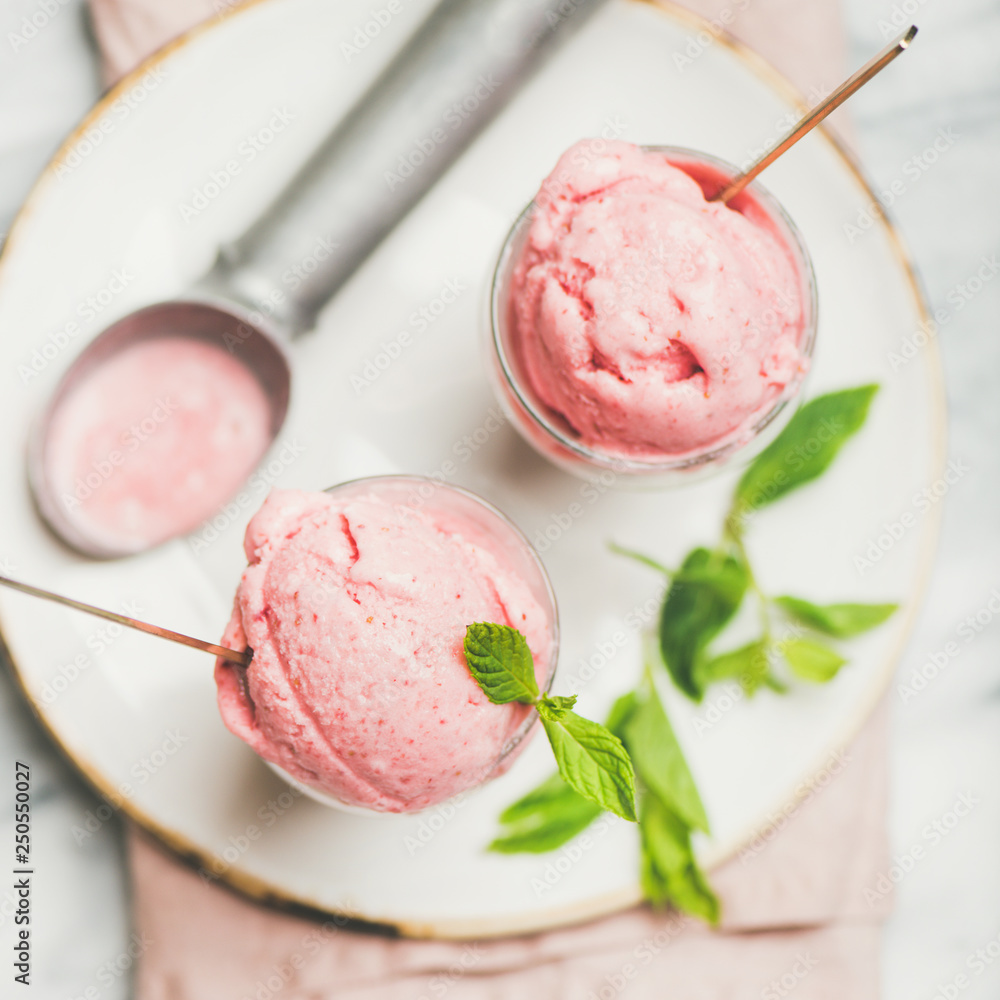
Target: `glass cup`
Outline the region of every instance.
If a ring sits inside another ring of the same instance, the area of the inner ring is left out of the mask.
[[[544,614],[550,642],[541,691],[546,694],[552,687],[558,658],[559,642],[558,610],[551,583],[539,556],[526,537],[502,512],[482,498],[462,488],[426,477],[400,475],[370,477],[344,482],[325,491],[340,498],[374,494],[402,509],[423,510],[455,518],[479,531],[476,544],[486,546],[501,566],[506,567],[525,583]],[[483,768],[459,794],[464,794],[506,772],[534,734],[538,716],[529,706],[524,706],[523,717],[513,726],[496,758],[485,763]],[[309,785],[285,771],[279,764],[265,761],[273,771],[301,793],[327,806],[363,815],[393,815],[362,806],[344,802],[328,792]],[[424,808],[435,808],[441,802],[432,802]]]
[[[800,277],[803,325],[797,350],[805,364],[757,416],[721,439],[695,452],[646,458],[592,448],[581,441],[563,417],[548,407],[533,390],[519,360],[509,315],[510,287],[513,273],[526,245],[535,208],[533,200],[518,217],[505,240],[494,271],[489,300],[489,371],[498,399],[519,433],[542,455],[567,471],[584,478],[600,480],[604,485],[632,488],[665,488],[687,483],[715,472],[737,459],[748,461],[765,448],[791,419],[814,349],[817,327],[817,287],[811,259],[800,231],[776,199],[755,181],[729,202],[729,207],[741,212],[762,212],[791,252]],[[704,153],[673,146],[643,146],[644,151],[665,154],[669,162],[694,177],[709,198],[739,171],[729,163]]]

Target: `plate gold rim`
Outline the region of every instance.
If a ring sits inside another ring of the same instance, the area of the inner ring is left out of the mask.
[[[642,901],[639,888],[618,891],[591,899],[586,904],[541,911],[516,921],[510,917],[452,920],[402,921],[335,911],[232,866],[218,880],[253,901],[293,915],[313,919],[344,917],[352,927],[400,937],[457,941],[527,934],[579,924],[621,911]],[[114,84],[67,136],[32,187],[14,220],[0,254],[0,269],[5,264],[11,248],[63,157],[119,97],[156,66],[206,32],[215,30],[268,0],[247,0],[242,4],[221,13],[169,41]],[[906,645],[927,590],[938,545],[943,512],[936,506],[926,524],[913,598],[899,642],[889,654],[875,683],[837,739],[807,767],[808,776],[818,774],[831,756],[851,743],[882,699]],[[804,110],[807,106],[798,90],[762,56],[706,19],[671,0],[631,0],[648,5],[697,31],[710,29],[717,42],[727,48],[782,99]],[[0,655],[8,664],[15,683],[46,735],[97,795],[108,801],[115,791],[94,766],[64,743],[29,692],[4,637],[0,620]],[[119,807],[126,816],[193,870],[209,868],[212,859],[184,836],[158,822],[128,800]],[[929,342],[928,369],[931,379],[933,422],[932,452],[935,474],[945,471],[947,418],[944,376],[938,344]],[[891,218],[883,211],[878,220],[904,273],[921,320],[927,323],[931,318],[915,263]],[[836,134],[822,125],[817,129],[866,195],[875,200],[875,192],[855,156]],[[734,856],[766,825],[762,816],[726,851],[710,856],[705,864],[713,869]],[[809,787],[800,785],[800,791],[788,798],[791,806],[809,794]]]

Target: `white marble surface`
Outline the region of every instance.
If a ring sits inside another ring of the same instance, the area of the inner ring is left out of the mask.
[[[961,652],[914,698],[893,697],[891,833],[893,853],[907,871],[894,887],[895,909],[885,936],[883,977],[885,1000],[993,999],[1000,995],[1000,958],[990,959],[1000,953],[1000,626],[992,620],[991,595],[1000,593],[1000,538],[995,498],[1000,488],[1000,458],[994,450],[1000,423],[1000,393],[993,386],[1000,369],[1000,269],[974,293],[966,284],[1000,249],[1000,194],[994,181],[1000,152],[1000,3],[994,0],[844,0],[854,63],[858,63],[882,43],[895,10],[920,24],[921,34],[902,71],[889,73],[853,100],[851,107],[868,173],[879,189],[898,191],[891,209],[920,267],[932,308],[943,310],[940,335],[951,413],[949,455],[967,469],[947,494],[940,554],[926,608],[899,672],[900,685],[952,641]],[[0,673],[0,748],[12,778],[0,791],[0,843],[11,842],[13,760],[28,759],[33,766],[35,880],[34,996],[57,999],[115,1000],[129,995],[130,934],[120,828],[113,820],[85,838],[78,832],[98,803],[48,745],[24,707],[6,673]],[[0,7],[0,232],[4,232],[30,185],[61,138],[99,94],[98,73],[81,0],[48,5],[57,11],[42,31],[16,49],[9,35],[41,7],[39,0],[6,0]],[[13,931],[6,887],[0,886],[0,939],[7,954]],[[973,803],[965,817],[952,812],[962,797]]]

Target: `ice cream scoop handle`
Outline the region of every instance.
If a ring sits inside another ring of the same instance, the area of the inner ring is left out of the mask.
[[[5,576],[0,576],[0,585],[92,615],[105,619],[130,628],[186,645],[193,648],[219,656],[236,663],[248,665],[252,657],[252,650],[237,651],[129,617],[68,598],[52,592],[16,581]]]
[[[499,111],[558,38],[604,0],[443,0],[396,58],[341,121],[269,209],[241,238],[224,248],[207,284],[257,309],[263,301],[293,333],[311,326],[318,310]]]

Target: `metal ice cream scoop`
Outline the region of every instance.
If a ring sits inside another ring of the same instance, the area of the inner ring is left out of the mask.
[[[52,530],[80,553],[101,558],[133,553],[90,535],[78,519],[71,520],[45,469],[52,415],[70,390],[107,356],[139,341],[174,334],[196,337],[225,347],[255,374],[269,397],[271,438],[281,429],[288,403],[292,377],[284,342],[312,328],[319,310],[497,113],[566,31],[580,22],[604,0],[443,0],[396,58],[329,135],[270,208],[235,241],[221,248],[213,268],[181,298],[149,306],[126,316],[99,334],[66,373],[36,429],[29,450],[29,478],[38,509]],[[283,276],[297,266],[294,291]],[[445,117],[457,105],[462,113]],[[267,302],[266,321],[259,304]]]

